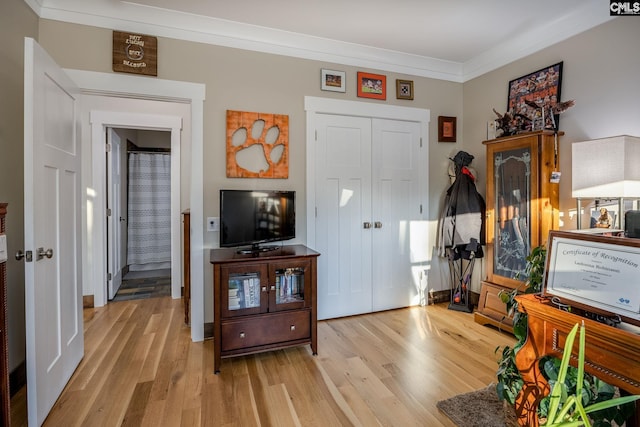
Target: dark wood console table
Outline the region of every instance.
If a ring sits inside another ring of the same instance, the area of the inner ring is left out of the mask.
[[[243,355],[310,343],[312,353],[317,355],[317,292],[316,288],[317,258],[320,254],[302,245],[285,245],[271,251],[241,254],[234,248],[211,249],[209,261],[213,264],[214,280],[214,372],[219,373],[221,365],[221,358]]]
[[[520,311],[527,314],[528,326],[528,337],[525,344],[516,355],[516,364],[524,380],[524,386],[516,401],[516,411],[520,425],[535,427],[539,425],[536,413],[539,401],[551,391],[539,368],[539,359],[548,355],[562,357],[566,337],[575,324],[584,321],[586,337],[585,362],[585,371],[596,376],[606,382],[632,394],[640,394],[640,336],[621,329],[615,328],[554,307],[548,300],[530,294],[516,297]],[[626,424],[638,427],[638,410],[634,419]],[[571,360],[575,367],[576,357]]]

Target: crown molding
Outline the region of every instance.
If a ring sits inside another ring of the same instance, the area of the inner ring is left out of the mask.
[[[214,45],[371,69],[462,83],[486,73],[609,20],[608,9],[595,4],[600,2],[588,2],[569,16],[552,20],[544,27],[512,38],[464,63],[450,61],[393,51],[242,23],[180,12],[122,1],[93,0],[25,0],[41,18],[122,31],[129,31]]]

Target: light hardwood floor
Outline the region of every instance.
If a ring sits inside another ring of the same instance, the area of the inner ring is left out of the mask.
[[[318,322],[318,356],[312,356],[308,346],[294,348],[223,360],[220,375],[213,374],[213,340],[192,344],[188,327],[184,325],[181,301],[164,298],[117,302],[102,308],[85,310],[85,357],[45,422],[45,426],[410,426],[454,426],[436,407],[436,401],[480,388],[495,381],[497,362],[496,347],[514,344],[514,337],[475,323],[471,314],[448,310],[445,305],[410,308]],[[26,426],[23,391],[12,400],[13,426]]]

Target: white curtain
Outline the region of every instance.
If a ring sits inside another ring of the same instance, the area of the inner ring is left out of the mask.
[[[128,241],[127,262],[131,270],[144,270],[170,267],[171,255],[171,179],[170,154],[160,153],[129,153],[128,215]]]

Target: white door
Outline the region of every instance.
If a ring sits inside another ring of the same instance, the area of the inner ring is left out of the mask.
[[[370,312],[372,307],[371,272],[371,243],[372,239],[371,210],[371,119],[319,114],[317,118],[316,174],[316,248],[322,255],[318,260],[318,318],[322,319]]]
[[[424,158],[420,154],[420,124],[415,122],[375,119],[371,122],[373,128],[372,137],[372,218],[374,223],[372,256],[373,278],[373,311],[402,307],[417,303],[419,296],[419,274],[421,261],[412,250],[412,246],[426,238],[416,234],[421,216],[419,171],[421,166],[419,162]]]
[[[27,38],[25,42],[25,95],[24,104],[25,192],[24,197],[25,251],[32,251],[32,261],[25,257],[26,344],[28,420],[30,425],[41,425],[82,358],[84,349],[83,336],[81,267],[81,214],[80,145],[77,139],[77,89],[69,78],[34,40]]]
[[[318,114],[316,118],[316,223],[315,246],[322,255],[318,260],[318,317],[322,319],[408,306],[419,302],[419,276],[423,259],[416,260],[413,248],[424,244],[427,236],[416,236],[414,224],[421,219],[419,171],[426,166],[419,163],[425,158],[420,153],[420,123],[338,115]]]
[[[120,138],[112,128],[107,128],[107,213],[107,242],[108,272],[107,276],[108,280],[108,300],[113,299],[120,287],[122,280],[122,231],[124,220],[121,204],[121,142]]]

